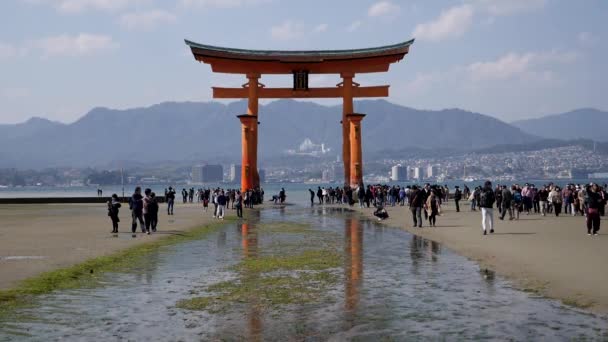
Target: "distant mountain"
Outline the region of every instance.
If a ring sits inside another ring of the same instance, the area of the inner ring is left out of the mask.
[[[240,123],[236,116],[246,111],[246,101],[227,104],[216,103],[169,102],[142,108],[119,110],[95,108],[73,124],[61,124],[42,119],[32,119],[19,125],[0,125],[0,167],[36,168],[59,166],[95,166],[113,164],[117,161],[148,162],[173,160],[222,161],[240,159],[241,145]],[[535,137],[492,117],[456,109],[436,111],[421,111],[378,100],[356,102],[356,112],[367,114],[362,126],[365,153],[412,148],[432,149],[436,148],[468,150],[504,144],[533,142]],[[260,158],[275,158],[288,149],[296,148],[306,137],[316,143],[323,143],[338,155],[341,150],[341,106],[325,106],[310,102],[280,100],[260,107]]]
[[[608,126],[608,112],[601,111],[596,109],[586,108],[588,109],[580,109],[565,113],[546,116],[541,118],[517,121],[512,123],[515,126],[530,134],[545,138],[560,139],[588,139],[598,141],[608,141],[608,134],[606,130]]]

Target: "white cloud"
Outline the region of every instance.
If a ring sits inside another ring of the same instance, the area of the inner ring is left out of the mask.
[[[313,30],[314,33],[321,33],[327,31],[328,27],[328,24],[318,24]]]
[[[72,36],[66,34],[49,37],[35,41],[31,45],[33,47],[41,50],[43,59],[56,56],[80,56],[117,48],[118,44],[109,36],[84,33],[80,33],[80,34]]]
[[[284,41],[297,39],[302,37],[304,34],[304,28],[302,24],[298,23],[288,20],[286,20],[281,24],[277,26],[273,26],[271,29],[271,38],[278,40],[284,40]]]
[[[362,26],[362,22],[360,21],[355,21],[353,22],[345,29],[349,32],[353,32],[357,30]]]
[[[0,60],[7,59],[14,57],[17,55],[17,48],[9,44],[1,43],[0,41]]]
[[[470,77],[475,81],[492,80],[504,80],[519,76],[547,79],[553,75],[550,71],[545,69],[547,65],[570,63],[577,59],[576,53],[567,53],[555,51],[548,52],[534,52],[522,54],[514,53],[510,53],[494,61],[472,63],[467,68],[470,73]]]
[[[165,24],[172,23],[176,21],[176,16],[168,11],[157,9],[142,12],[138,12],[130,13],[122,15],[120,20],[122,25],[128,29],[145,30],[149,30],[154,28],[160,25]]]
[[[468,96],[472,94],[488,94],[495,96],[495,91],[507,91],[504,89],[513,89],[513,93],[519,93],[533,89],[548,89],[565,84],[555,68],[561,65],[575,62],[579,56],[575,53],[553,50],[548,51],[521,53],[509,53],[491,61],[476,62],[465,65],[458,65],[442,71],[437,70],[424,73],[419,73],[402,88],[404,92],[413,96],[449,92],[462,92],[463,96]]]
[[[467,4],[450,8],[442,12],[438,18],[429,22],[417,25],[414,30],[413,36],[418,39],[432,41],[439,41],[452,38],[460,37],[468,30],[471,25],[474,12],[474,8],[471,6]]]
[[[197,7],[200,8],[237,8],[247,6],[251,6],[263,4],[268,3],[273,1],[271,0],[181,0],[180,4],[184,7],[189,8]]]
[[[148,1],[149,0],[21,0],[27,3],[34,4],[44,4],[53,6],[57,11],[65,13],[79,13],[91,10],[99,10],[110,11],[122,9]]]
[[[30,90],[26,88],[18,87],[13,87],[11,88],[5,88],[0,90],[0,97],[10,100],[13,100],[28,97],[30,94]]]
[[[476,19],[488,25],[495,21],[495,16],[501,16],[512,15],[517,13],[541,9],[546,5],[547,0],[465,0],[464,4],[452,7],[442,11],[438,18],[428,22],[416,25],[413,33],[414,37],[424,40],[436,42],[447,39],[460,37],[470,29],[474,19],[485,14],[487,17]]]
[[[547,0],[469,0],[470,3],[480,10],[496,16],[511,15],[517,13],[531,11],[543,8],[546,4]]]
[[[577,37],[578,42],[582,45],[586,46],[590,46],[595,45],[598,39],[597,38],[593,33],[589,32],[580,32]]]
[[[381,1],[373,4],[368,10],[368,15],[371,17],[392,16],[397,15],[400,11],[400,6],[397,5],[389,1]]]

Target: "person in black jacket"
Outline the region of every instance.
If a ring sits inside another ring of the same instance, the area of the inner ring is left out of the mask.
[[[137,227],[137,221],[139,221],[142,232],[144,233],[146,232],[145,228],[145,224],[143,218],[143,197],[141,194],[141,187],[138,186],[129,200],[129,205],[132,212],[132,233],[135,234]]]
[[[455,186],[454,199],[456,210],[456,212],[460,212],[460,210],[459,203],[462,198],[462,192],[459,187],[460,186]]]
[[[156,196],[154,192],[151,192],[148,207],[148,211],[150,218],[150,224],[152,232],[156,232],[157,231],[158,219],[158,215],[159,207],[158,202]]]
[[[511,205],[513,198],[511,190],[505,185],[502,186],[501,195],[501,213],[500,220],[504,220],[505,217],[507,212],[509,213],[509,219],[513,221],[513,209]]]
[[[172,187],[169,187],[169,189],[165,194],[166,198],[165,199],[167,203],[167,215],[173,215],[174,213],[174,204],[176,192],[175,191]]]
[[[483,188],[481,190],[479,196],[479,207],[481,208],[482,216],[482,222],[483,234],[486,235],[487,233],[486,229],[488,224],[490,229],[490,233],[494,233],[493,224],[493,207],[495,200],[494,192],[492,188],[492,184],[490,181],[486,181]]]
[[[410,190],[409,198],[410,212],[411,210],[413,221],[414,227],[419,226],[421,229],[423,223],[421,215],[422,208],[425,202],[423,191],[419,190],[417,186],[413,186],[411,192]]]
[[[119,209],[121,206],[117,195],[113,194],[111,197],[110,201],[107,202],[108,208],[108,215],[111,219],[113,228],[112,233],[118,233],[118,222],[120,222],[119,215]]]
[[[586,222],[587,227],[588,235],[592,235],[597,236],[600,228],[600,217],[599,208],[602,203],[604,199],[597,184],[593,184],[589,186],[586,193],[585,201],[587,213]]]

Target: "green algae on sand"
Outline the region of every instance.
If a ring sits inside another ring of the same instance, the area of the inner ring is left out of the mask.
[[[37,276],[24,280],[14,288],[6,290],[0,290],[0,316],[7,315],[17,308],[31,304],[35,301],[36,296],[50,293],[57,290],[62,290],[100,286],[101,277],[105,272],[122,271],[139,267],[146,260],[145,256],[157,251],[161,248],[192,240],[199,239],[216,230],[226,223],[237,220],[234,218],[228,218],[223,222],[218,222],[164,237],[159,239],[134,246],[110,255],[93,258],[72,266],[43,273]]]
[[[327,299],[325,295],[341,278],[335,270],[343,264],[343,257],[338,250],[338,244],[330,239],[326,239],[324,243],[310,244],[304,244],[305,249],[294,249],[276,248],[280,245],[270,243],[271,254],[248,257],[230,268],[237,273],[237,278],[217,283],[207,287],[204,291],[209,295],[180,300],[175,306],[182,309],[207,311],[211,313],[216,313],[226,311],[233,305],[248,303],[260,308],[271,308],[282,305],[297,304],[304,304]],[[260,226],[257,231],[262,234],[293,234],[293,230],[278,229],[278,225],[272,223],[270,227]],[[298,224],[298,231],[305,232],[306,236],[300,244],[320,235],[327,235],[322,231],[311,229],[308,225]]]

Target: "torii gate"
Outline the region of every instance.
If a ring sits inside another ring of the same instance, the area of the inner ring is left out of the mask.
[[[237,74],[245,74],[248,80],[241,88],[227,88],[213,87],[213,98],[248,99],[247,114],[238,115],[242,125],[242,162],[241,185],[242,191],[260,186],[257,164],[258,125],[258,99],[263,98],[343,98],[342,129],[343,141],[342,145],[344,169],[344,185],[356,186],[362,184],[363,174],[361,136],[361,122],[365,114],[354,113],[353,98],[364,97],[388,97],[389,85],[363,87],[352,80],[357,73],[387,72],[391,64],[400,61],[409,51],[409,47],[413,44],[413,40],[397,44],[373,48],[345,50],[309,51],[280,51],[235,49],[205,45],[185,40],[197,61],[210,64],[213,72]],[[293,74],[293,88],[267,88],[258,81],[263,74]],[[308,78],[309,74],[339,74],[343,81],[335,87],[308,88]]]

